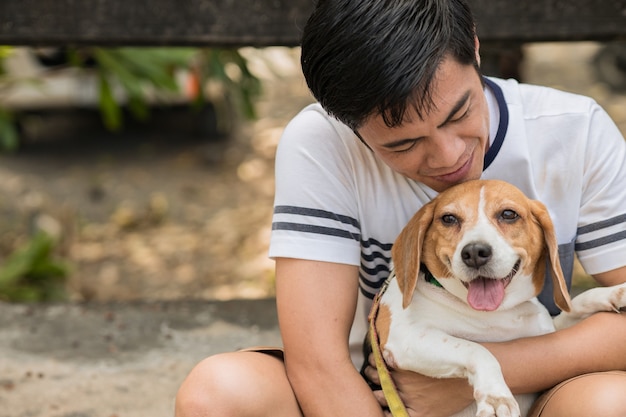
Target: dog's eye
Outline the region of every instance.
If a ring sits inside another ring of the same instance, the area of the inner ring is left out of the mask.
[[[446,214],[441,217],[441,220],[444,225],[454,225],[458,223],[459,221],[459,219],[455,216],[451,214]]]
[[[518,219],[519,215],[514,211],[509,209],[506,209],[501,212],[500,217],[503,220],[507,222],[512,222]]]

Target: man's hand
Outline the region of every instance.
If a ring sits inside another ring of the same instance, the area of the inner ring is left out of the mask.
[[[397,370],[390,369],[391,376],[398,390],[399,395],[411,417],[447,417],[464,409],[474,401],[472,388],[465,379],[454,378],[442,379],[432,378],[409,371]],[[376,384],[380,383],[373,356],[371,354],[368,359],[369,365],[364,372],[367,378]],[[381,406],[386,407],[387,403],[382,391],[375,391],[374,394]],[[386,412],[387,417],[392,415]]]

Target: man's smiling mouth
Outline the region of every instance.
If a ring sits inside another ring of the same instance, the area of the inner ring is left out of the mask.
[[[461,167],[454,171],[446,174],[433,176],[433,178],[439,181],[449,183],[455,183],[466,179],[467,175],[471,169],[472,163],[472,159],[471,154],[470,156]]]

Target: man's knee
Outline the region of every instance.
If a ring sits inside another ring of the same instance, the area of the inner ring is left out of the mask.
[[[605,417],[622,417],[626,416],[626,383],[626,372],[619,374],[605,374],[595,382],[589,389],[587,394],[589,406],[587,415],[595,415]]]
[[[557,390],[547,403],[540,417],[578,417],[598,416],[607,417],[621,417],[626,416],[626,397],[624,393],[626,389],[626,372],[612,372],[586,375],[572,380]]]
[[[277,415],[274,407],[282,407],[286,410],[298,408],[284,371],[284,364],[278,359],[267,354],[250,352],[244,353],[238,352],[222,354],[210,357],[202,361],[192,370],[179,389],[176,399],[176,417],[249,416]]]
[[[176,397],[176,417],[195,416],[208,417],[214,415],[226,415],[224,408],[233,403],[234,398],[228,398],[235,395],[233,382],[237,377],[235,360],[226,355],[218,355],[207,358],[195,366],[180,387]]]

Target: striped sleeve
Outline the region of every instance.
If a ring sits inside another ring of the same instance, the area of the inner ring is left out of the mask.
[[[593,132],[585,150],[585,178],[580,216],[576,239],[575,249],[582,264],[588,273],[595,274],[626,266],[626,185],[626,143],[617,127],[605,112],[596,105],[592,114],[589,131]]]
[[[272,228],[272,235],[270,249],[270,257],[287,257],[359,265],[359,259],[361,236],[359,223],[356,219],[340,214],[322,210],[295,206],[279,205],[275,207]]]

